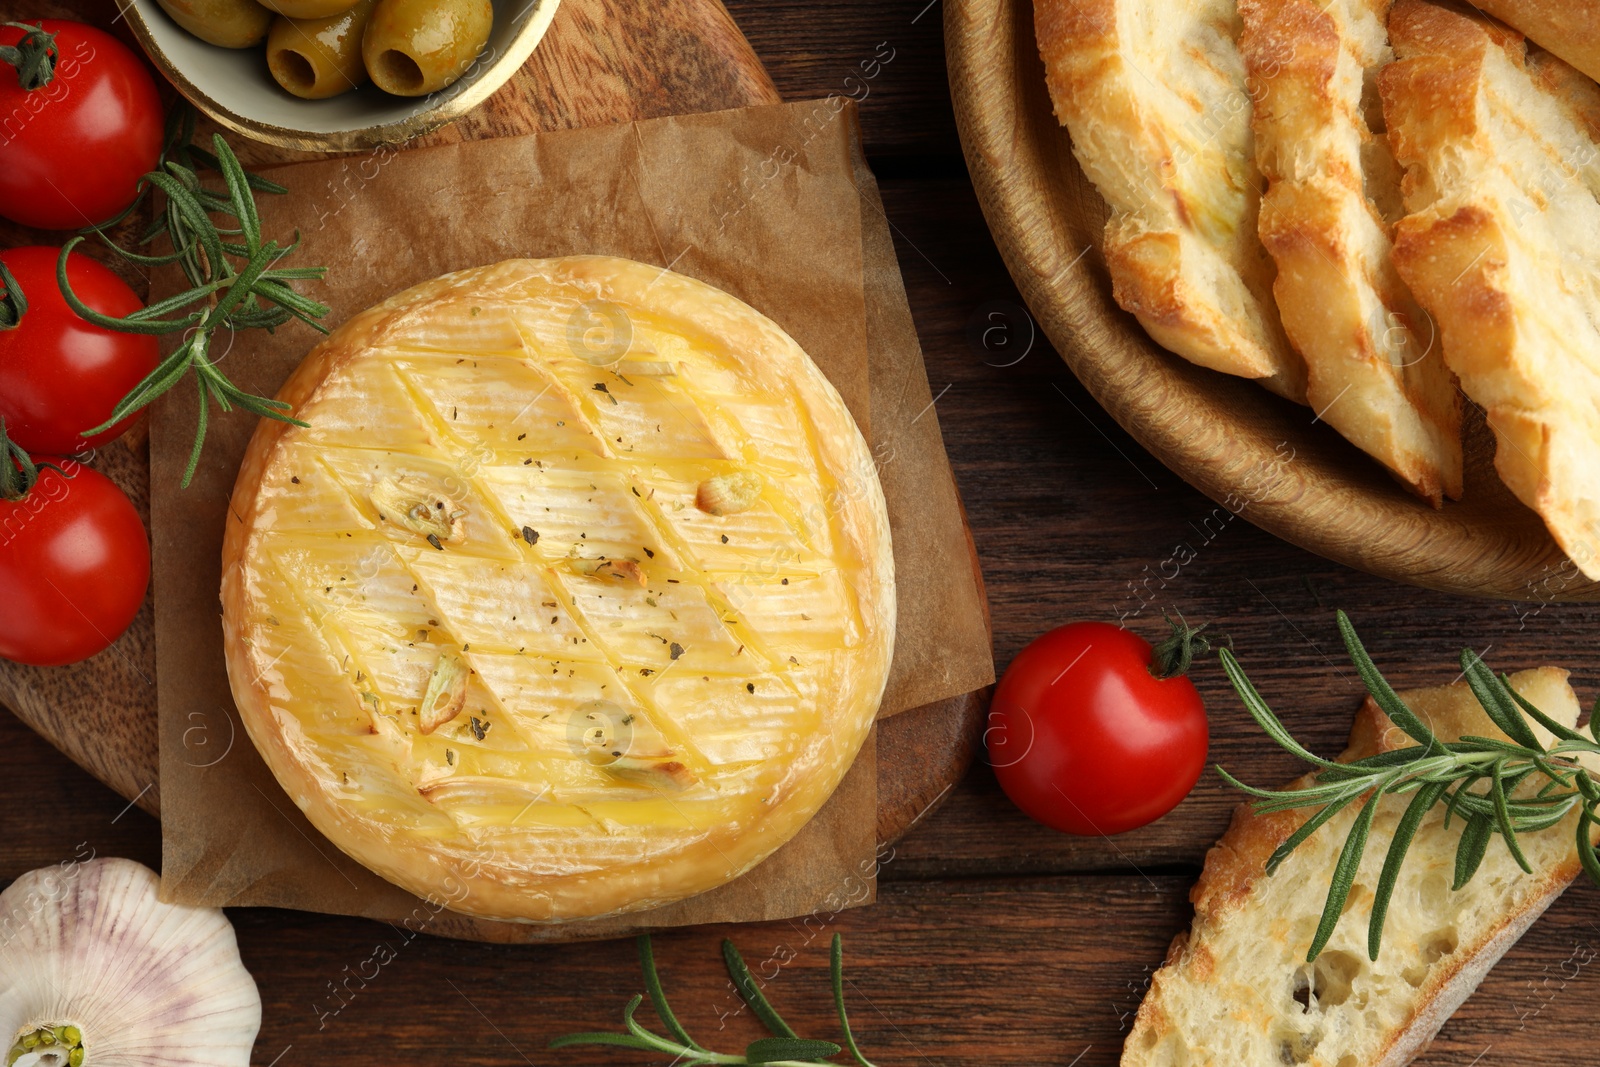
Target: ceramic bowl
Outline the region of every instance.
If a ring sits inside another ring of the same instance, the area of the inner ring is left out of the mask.
[[[281,89],[268,72],[264,46],[233,50],[209,45],[181,29],[154,0],[134,0],[126,6],[127,20],[153,62],[186,98],[221,124],[249,137],[281,147],[312,151],[354,151],[403,142],[462,116],[502,86],[532,53],[549,26],[560,0],[493,0],[496,19],[486,48],[464,76],[444,90],[422,97],[392,97],[371,85],[325,100],[302,100]]]

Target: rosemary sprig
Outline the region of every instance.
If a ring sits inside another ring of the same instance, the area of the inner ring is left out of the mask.
[[[294,281],[323,277],[326,267],[278,267],[300,242],[298,231],[287,247],[263,238],[254,193],[285,193],[285,188],[245,171],[221,134],[213,134],[211,153],[193,145],[194,112],[185,106],[170,119],[161,165],[141,179],[140,197],[158,191],[164,201],[137,244],[143,247],[165,236],[171,251],[153,255],[130,251],[111,242],[104,231],[127,218],[139,201],[116,218],[84,231],[63,246],[58,263],[58,284],[67,303],[84,319],[113,331],[149,334],[183,333],[180,344],[118,403],[107,420],[84,434],[99,433],[151,403],[193,371],[200,398],[196,433],[181,485],[190,484],[203,447],[211,403],[226,412],[237,406],[254,414],[302,426],[307,424],[290,416],[288,403],[247,393],[230,383],[210,354],[217,332],[263,328],[269,331],[296,319],[323,333],[327,331],[318,321],[330,308],[293,290]],[[67,275],[68,255],[92,233],[128,260],[145,265],[179,264],[192,288],[123,317],[106,316],[85,305],[72,290]],[[198,175],[201,167],[222,175],[224,191],[206,188]]]
[[[1510,740],[1472,736],[1444,742],[1400,698],[1375,666],[1342,610],[1336,619],[1348,653],[1372,699],[1416,744],[1345,764],[1319,758],[1297,742],[1257,692],[1230,651],[1219,653],[1228,677],[1253,718],[1278,745],[1317,768],[1312,785],[1300,789],[1266,790],[1244,784],[1219,766],[1216,770],[1232,785],[1254,797],[1258,813],[1315,807],[1316,812],[1267,859],[1269,874],[1328,821],[1357,801],[1362,801],[1333,872],[1321,918],[1306,958],[1314,961],[1333,936],[1359,867],[1379,804],[1385,796],[1407,794],[1413,796],[1395,828],[1375,891],[1368,929],[1368,956],[1376,961],[1392,895],[1409,848],[1429,811],[1443,803],[1446,829],[1457,817],[1463,822],[1456,853],[1453,890],[1460,890],[1476,874],[1494,837],[1498,835],[1522,870],[1532,872],[1518,835],[1550,829],[1579,809],[1576,839],[1582,866],[1592,881],[1600,885],[1600,861],[1592,837],[1600,818],[1600,782],[1578,761],[1583,755],[1600,754],[1600,701],[1591,715],[1588,736],[1551,718],[1511,688],[1508,677],[1495,674],[1472,649],[1462,650],[1460,662],[1465,679],[1487,716]],[[1555,739],[1548,747],[1540,741],[1529,720],[1545,728]]]
[[[773,1067],[812,1067],[843,1051],[840,1045],[827,1041],[800,1038],[769,1002],[736,947],[729,939],[722,942],[723,957],[736,992],[774,1036],[751,1042],[742,1053],[716,1053],[693,1039],[677,1018],[666,999],[656,967],[650,935],[641,935],[637,940],[641,968],[651,1005],[671,1036],[658,1035],[635,1020],[635,1013],[645,998],[636,994],[625,1008],[623,1021],[627,1032],[589,1032],[564,1035],[549,1043],[551,1049],[580,1046],[610,1046],[657,1053],[670,1058],[675,1067],[763,1064]],[[834,1000],[846,1048],[858,1067],[874,1067],[860,1051],[849,1025],[843,998],[842,938],[836,933],[832,939],[830,969]]]

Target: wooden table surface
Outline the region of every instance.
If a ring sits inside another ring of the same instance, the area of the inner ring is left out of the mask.
[[[946,86],[938,0],[730,0],[728,5],[788,99],[843,93],[861,100],[868,155],[882,185],[943,429],[988,581],[1000,668],[1038,631],[1077,618],[1119,619],[1148,637],[1160,633],[1163,609],[1225,629],[1261,689],[1295,732],[1325,753],[1339,750],[1361,690],[1333,631],[1334,608],[1350,611],[1379,663],[1399,686],[1451,681],[1463,644],[1505,669],[1549,663],[1570,667],[1580,697],[1591,698],[1600,680],[1584,655],[1600,627],[1600,608],[1549,604],[1470,601],[1398,586],[1334,565],[1277,541],[1208,501],[1150,458],[1089,399],[1027,317],[986,229],[961,158]],[[852,1017],[866,1053],[878,1064],[1110,1064],[1170,937],[1189,922],[1186,892],[1236,800],[1211,774],[1167,819],[1116,839],[1072,839],[1033,825],[1010,807],[982,765],[884,860],[877,905],[811,921],[685,931],[657,938],[657,954],[679,1014],[702,1041],[735,1049],[757,1035],[719,971],[718,940],[730,935],[772,979],[767,991],[804,1036],[833,1036],[826,977],[828,936],[843,933]],[[265,1005],[256,1063],[556,1065],[647,1063],[636,1053],[546,1052],[547,1040],[568,1030],[615,1028],[628,997],[641,990],[631,942],[522,949],[414,938],[374,922],[274,911],[237,911],[232,916]],[[1591,1036],[1600,892],[1578,885],[1552,908],[1443,1031],[1421,1064],[1550,1064],[1575,1062],[1563,1046]],[[89,850],[159,864],[158,828],[9,717],[0,715],[0,748],[12,754],[0,791],[0,879]],[[1212,759],[1263,785],[1297,774],[1293,761],[1260,738],[1213,663],[1195,673],[1212,715]]]

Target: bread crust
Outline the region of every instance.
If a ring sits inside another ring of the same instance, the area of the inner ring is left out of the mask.
[[[532,838],[497,825],[455,834],[411,833],[373,819],[340,788],[340,768],[301,726],[268,653],[268,626],[278,625],[256,600],[264,540],[281,520],[292,444],[319,427],[314,414],[310,431],[262,419],[250,443],[233,494],[223,553],[222,607],[227,663],[232,689],[248,733],[289,796],[333,843],[388,880],[467,915],[538,923],[595,917],[651,907],[715,888],[762,861],[797,832],[834,792],[871,728],[892,656],[895,620],[894,578],[887,512],[869,449],[840,396],[798,345],[772,321],[726,293],[689,278],[632,261],[587,255],[553,260],[515,260],[444,276],[407,290],[351,318],[311,352],[278,394],[298,414],[312,411],[359,361],[394,358],[385,353],[449,316],[465,329],[493,330],[499,308],[520,308],[530,292],[572,291],[708,339],[731,358],[747,386],[792,398],[821,468],[840,490],[827,501],[838,566],[855,591],[863,632],[829,680],[836,684],[820,703],[816,734],[783,748],[770,804],[750,817],[672,837],[602,866],[584,848],[596,830],[578,825],[566,836]],[[472,338],[459,338],[463,351],[473,352]]]
[[[1375,198],[1399,208],[1399,172],[1382,137],[1371,130],[1362,105],[1366,78],[1390,59],[1384,28],[1390,0],[1241,0],[1241,49],[1249,72],[1257,162],[1268,184],[1259,222],[1260,238],[1279,268],[1273,288],[1285,330],[1308,367],[1307,399],[1319,417],[1384,465],[1412,491],[1438,507],[1446,495],[1458,499],[1462,491],[1461,406],[1454,379],[1425,329],[1426,319],[1390,262],[1392,223]]]
[[[1163,346],[1201,366],[1257,380],[1279,394],[1304,403],[1305,367],[1285,338],[1271,294],[1274,265],[1256,235],[1261,185],[1249,147],[1249,101],[1236,45],[1237,23],[1231,0],[1189,0],[1165,6],[1140,5],[1124,0],[1035,0],[1036,33],[1057,117],[1071,133],[1074,153],[1113,211],[1102,240],[1116,300]]]
[[[1195,913],[1192,930],[1176,936],[1161,969],[1155,974],[1126,1042],[1121,1062],[1126,1067],[1162,1067],[1171,1061],[1158,1058],[1164,1042],[1186,1037],[1168,1016],[1168,1007],[1199,985],[1219,980],[1211,950],[1219,932],[1236,923],[1248,923],[1263,941],[1270,940],[1274,921],[1280,926],[1284,917],[1262,916],[1253,898],[1271,879],[1264,868],[1268,857],[1306,820],[1309,811],[1257,814],[1247,802],[1236,808],[1229,828],[1207,854],[1203,872],[1190,894]],[[1399,1067],[1417,1055],[1505,952],[1581,871],[1576,848],[1569,845],[1561,859],[1522,877],[1523,904],[1505,916],[1475,944],[1463,944],[1430,966],[1402,1023],[1383,1033],[1379,1046],[1360,1061],[1380,1067]],[[1501,736],[1473,701],[1464,682],[1452,686],[1401,693],[1402,698],[1441,738],[1467,734]],[[1337,758],[1344,763],[1413,744],[1369,698],[1357,713],[1346,750]],[[1344,839],[1338,818],[1299,849],[1276,878],[1316,878],[1319,891]],[[1543,694],[1543,709],[1559,720],[1576,720],[1577,704],[1566,685],[1567,672],[1553,667],[1515,674],[1513,684],[1522,694]],[[1236,1026],[1268,1026],[1241,1006],[1216,1035],[1216,1044],[1198,1048],[1190,1042],[1184,1063],[1255,1067],[1255,1063],[1226,1058],[1223,1030]],[[1317,1049],[1298,1062],[1325,1067],[1349,1049]],[[1275,979],[1263,955],[1251,982],[1269,983]],[[1315,852],[1316,873],[1294,864],[1306,852]],[[1284,788],[1304,788],[1315,782],[1309,773]],[[1571,824],[1546,831],[1571,841]],[[1396,904],[1390,920],[1392,926],[1402,905]],[[1346,915],[1344,924],[1359,920],[1359,915]],[[1558,697],[1565,707],[1552,707]],[[1369,853],[1382,850],[1369,843]]]
[[[1600,224],[1596,94],[1593,84],[1552,56],[1529,53],[1523,37],[1489,19],[1420,0],[1398,0],[1389,29],[1399,58],[1381,73],[1379,83],[1395,156],[1405,167],[1406,216],[1396,228],[1394,264],[1439,328],[1445,359],[1468,395],[1483,406],[1498,442],[1495,464],[1505,484],[1544,519],[1554,539],[1587,576],[1600,579],[1600,499],[1592,490],[1600,459],[1596,405],[1600,397],[1600,330],[1595,329],[1595,298],[1586,291],[1595,266],[1592,244]]]
[[[1591,78],[1600,79],[1600,6],[1578,0],[1475,0],[1475,6],[1510,25]]]

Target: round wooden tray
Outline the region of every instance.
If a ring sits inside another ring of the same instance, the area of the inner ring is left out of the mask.
[[[1152,454],[1205,494],[1279,537],[1331,559],[1388,578],[1443,591],[1518,600],[1600,600],[1600,585],[1583,578],[1548,535],[1540,519],[1511,495],[1492,470],[1494,438],[1478,413],[1468,414],[1465,499],[1435,511],[1394,483],[1383,469],[1317,420],[1311,410],[1288,403],[1247,381],[1201,369],[1162,349],[1116,304],[1099,247],[1108,209],[1071,154],[1069,137],[1052,112],[1033,29],[1032,0],[946,0],[945,35],[952,96],[967,162],[990,228],[1021,293],[1062,357],[1103,407]]]

